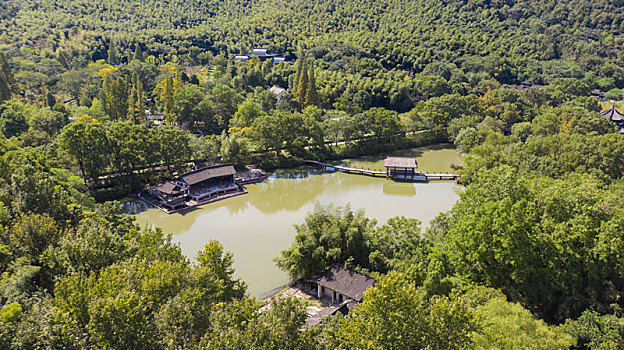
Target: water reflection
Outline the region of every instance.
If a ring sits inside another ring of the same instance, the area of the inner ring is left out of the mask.
[[[416,189],[413,183],[400,183],[396,182],[386,181],[383,185],[383,192],[385,195],[394,196],[408,197],[412,197],[416,195]]]
[[[156,209],[141,210],[143,204],[129,205],[137,214],[138,223],[143,226],[149,223],[162,228],[165,232],[174,234],[173,241],[178,242],[186,256],[193,257],[211,238],[221,241],[225,249],[234,252],[236,274],[249,284],[249,292],[255,296],[288,282],[287,275],[275,267],[273,258],[291,245],[295,232],[293,225],[302,223],[307,212],[312,210],[316,202],[342,206],[349,203],[353,209],[364,208],[367,216],[377,219],[381,223],[394,216],[406,216],[420,219],[425,225],[440,212],[450,209],[458,198],[457,188],[452,182],[432,183],[395,183],[386,179],[330,172],[315,167],[303,167],[275,172],[263,183],[247,185],[248,194],[209,204],[185,213],[168,215]],[[424,163],[437,161],[436,168],[450,168],[451,159],[460,159],[455,150],[435,149],[414,149],[412,154],[419,154]],[[374,163],[368,163],[361,160],[352,160],[366,167],[374,168]]]

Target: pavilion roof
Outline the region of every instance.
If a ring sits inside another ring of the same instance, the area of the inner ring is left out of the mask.
[[[602,115],[608,118],[612,121],[624,121],[624,114],[623,114],[615,109],[615,106],[612,106],[612,108],[608,110],[601,112]]]
[[[418,166],[417,162],[415,158],[405,157],[387,157],[384,161],[384,166],[386,167],[409,168],[417,168]]]

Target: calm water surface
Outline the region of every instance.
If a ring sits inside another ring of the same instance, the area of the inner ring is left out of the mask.
[[[179,243],[186,256],[193,257],[211,239],[219,240],[226,250],[234,252],[236,275],[248,283],[248,290],[251,295],[258,296],[289,282],[287,275],[276,267],[273,259],[290,246],[296,233],[293,225],[301,223],[308,212],[312,210],[316,202],[342,206],[348,204],[354,209],[364,209],[367,216],[377,219],[380,224],[394,216],[406,216],[420,219],[425,225],[440,212],[449,210],[458,199],[458,188],[453,182],[409,183],[396,183],[385,179],[339,173],[326,173],[320,169],[303,167],[295,169],[276,171],[263,183],[247,185],[249,194],[206,205],[186,213],[168,215],[156,209],[141,210],[141,204],[133,201],[126,204],[131,208],[138,209],[136,216],[139,224],[161,227],[165,232],[174,234],[173,240]],[[461,157],[455,149],[437,146],[392,152],[392,156],[417,156],[420,169],[429,172],[450,172],[452,164],[461,165]],[[382,169],[384,155],[343,161],[354,166],[376,169]]]

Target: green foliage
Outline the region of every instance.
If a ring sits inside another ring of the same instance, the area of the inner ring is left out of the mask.
[[[78,123],[72,123],[65,127],[59,137],[59,146],[63,151],[68,153],[78,165],[84,178],[89,181],[91,188],[105,180],[101,177],[108,172],[118,175],[133,174],[132,171],[142,169],[149,170],[153,167],[163,165],[169,167],[183,161],[188,161],[192,155],[191,142],[193,136],[181,129],[167,126],[153,128],[128,122],[108,124],[101,123],[85,115]],[[151,172],[147,171],[135,176],[149,176]]]
[[[321,271],[333,263],[343,263],[350,258],[357,265],[364,267],[368,266],[368,256],[369,252],[366,242],[366,236],[376,222],[363,216],[363,211],[353,212],[349,207],[339,208],[317,204],[313,212],[309,213],[303,224],[295,226],[297,232],[294,243],[288,250],[282,251],[280,257],[276,258],[277,266],[286,271],[294,278],[300,278]]]
[[[14,78],[6,56],[2,53],[0,53],[0,103],[11,99],[12,92],[15,88],[16,83]]]
[[[272,301],[270,308],[262,312],[259,311],[259,305],[249,300],[240,301],[229,304],[216,311],[211,318],[212,327],[211,332],[207,333],[200,344],[201,348],[220,349],[238,349],[242,348],[249,349],[316,349],[315,340],[310,336],[310,332],[304,329],[306,315],[303,305],[294,298]]]
[[[438,296],[429,300],[399,273],[391,272],[386,276],[378,278],[374,286],[367,290],[360,305],[345,318],[337,321],[335,327],[328,329],[327,342],[329,348],[352,349],[462,349],[471,348],[470,332],[477,328],[471,312],[460,301]]]
[[[577,316],[591,304],[605,310],[616,301],[608,290],[619,290],[623,276],[616,268],[622,264],[619,255],[614,253],[621,241],[621,234],[609,229],[619,226],[619,186],[605,188],[591,176],[571,175],[559,180],[537,177],[519,177],[510,167],[501,167],[490,171],[481,172],[477,180],[471,184],[451,212],[448,232],[444,239],[448,256],[455,268],[457,274],[475,282],[502,289],[510,298],[536,310],[546,319],[562,321],[566,318]]]
[[[1,1],[0,106],[0,264],[0,348],[217,348],[284,349],[331,348],[412,349],[491,348],[566,348],[573,342],[562,330],[534,318],[527,309],[551,323],[569,319],[565,329],[578,340],[578,348],[617,348],[622,341],[621,309],[624,278],[622,214],[624,147],[612,123],[598,114],[602,106],[588,94],[596,87],[606,91],[606,99],[621,100],[624,77],[622,48],[623,12],[618,1],[474,1],[462,2],[374,0],[311,3],[307,1],[152,1]],[[112,204],[96,206],[89,190],[101,199],[106,191],[123,193],[183,168],[186,162],[197,158],[247,164],[252,153],[263,163],[294,164],[299,157],[338,157],[376,152],[434,139],[451,141],[468,154],[461,181],[468,186],[453,210],[433,221],[423,238],[417,220],[395,217],[382,226],[349,208],[317,207],[296,230],[295,243],[276,260],[294,278],[317,272],[335,262],[386,274],[348,318],[335,318],[317,328],[304,329],[304,307],[293,300],[275,301],[266,311],[245,297],[245,284],[233,277],[233,256],[211,241],[192,264],[160,229],[139,229]],[[295,61],[294,65],[253,58],[246,62],[230,63],[231,56],[262,45]],[[527,79],[548,86],[520,91],[504,86]],[[165,126],[146,125],[145,110],[165,115]],[[499,287],[513,303],[506,301],[474,285]],[[274,85],[287,88],[277,99],[269,89]]]
[[[17,103],[8,102],[0,105],[0,131],[4,136],[8,138],[20,135],[28,129],[28,124],[25,116],[24,115],[24,106]]]
[[[248,162],[250,157],[249,154],[249,149],[246,140],[238,135],[234,134],[227,136],[224,131],[221,137],[221,147],[220,152],[222,156],[222,160],[225,162],[232,163],[238,165],[246,165]]]
[[[474,349],[558,349],[562,350],[569,349],[574,343],[574,338],[567,334],[561,326],[548,326],[544,321],[534,319],[530,312],[519,304],[509,303],[500,298],[495,298],[474,309],[476,318],[481,319],[479,331],[474,333]]]
[[[14,322],[18,321],[22,313],[22,306],[18,303],[11,303],[3,306],[0,312],[0,317],[3,323],[7,323]]]
[[[572,335],[578,338],[577,346],[578,348],[595,350],[600,349],[621,349],[624,343],[624,319],[613,315],[601,315],[594,311],[586,311],[576,320],[571,320],[567,321],[565,326]]]

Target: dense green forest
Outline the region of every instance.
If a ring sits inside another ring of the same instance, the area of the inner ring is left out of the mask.
[[[0,349],[624,349],[624,179],[624,141],[615,124],[598,112],[622,104],[624,83],[624,1],[400,0],[294,1],[10,0],[0,1]],[[266,169],[299,165],[299,159],[340,159],[436,142],[452,143],[465,153],[465,166],[458,168],[464,188],[457,204],[423,230],[416,219],[396,217],[381,225],[350,207],[317,206],[293,231],[294,243],[276,258],[276,264],[296,280],[338,262],[373,275],[377,281],[350,315],[330,317],[317,326],[306,327],[305,303],[296,299],[273,301],[270,308],[247,294],[244,281],[234,278],[233,257],[216,240],[203,247],[194,261],[185,256],[165,231],[136,225],[115,200],[199,163],[230,162],[240,166],[252,163]],[[232,57],[262,46],[294,63],[276,64],[256,58],[234,63]],[[543,86],[520,90],[508,86],[528,79]],[[595,88],[605,92],[602,101],[590,95]],[[286,89],[277,96],[270,87]],[[165,119],[156,125],[154,115]]]

